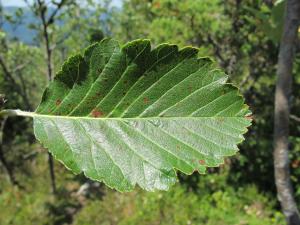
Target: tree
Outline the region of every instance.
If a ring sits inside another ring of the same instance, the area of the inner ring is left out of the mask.
[[[55,7],[51,13],[49,8],[50,8],[44,0],[37,0],[31,5],[25,0],[25,1],[32,10],[37,17],[41,20],[42,29],[41,29],[44,42],[45,46],[46,59],[47,69],[47,73],[48,81],[52,80],[54,75],[53,70],[53,60],[52,51],[53,51],[49,29],[55,22],[56,18],[60,12],[64,5],[65,6],[70,1],[66,0],[60,0],[59,2],[51,1],[52,4],[56,6]],[[51,154],[48,154],[48,160],[51,180],[51,184],[52,192],[56,194],[56,186],[54,168],[53,158]]]
[[[275,95],[275,103],[274,134],[274,160],[275,178],[279,201],[280,201],[282,209],[288,224],[293,225],[300,224],[300,217],[294,197],[290,177],[290,168],[288,151],[289,147],[289,129],[290,107],[289,101],[291,96],[293,59],[294,59],[295,44],[298,39],[297,33],[300,21],[300,0],[288,0],[286,6],[284,26],[278,58],[277,79]]]
[[[32,77],[32,73],[37,67],[37,65],[44,65],[39,61],[40,55],[39,51],[36,47],[28,46],[18,42],[9,40],[9,39],[5,33],[0,31],[0,86],[1,94],[5,93],[7,101],[2,101],[2,107],[9,107],[13,106],[18,107],[24,106],[28,110],[33,110],[37,104],[40,97],[37,93],[45,84],[43,79],[39,79],[39,77]],[[15,175],[15,171],[24,169],[25,164],[21,157],[28,154],[31,149],[19,149],[15,146],[18,143],[19,133],[22,133],[23,141],[30,143],[32,139],[32,134],[30,130],[30,125],[24,120],[6,119],[4,118],[1,122],[0,139],[0,162],[5,169],[12,184],[21,187]],[[17,151],[8,151],[11,149],[15,149]],[[14,156],[14,160],[11,159],[13,154]]]

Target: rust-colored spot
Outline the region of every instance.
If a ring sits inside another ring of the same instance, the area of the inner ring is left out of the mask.
[[[127,95],[126,94],[126,92],[123,92],[123,96]]]
[[[127,84],[129,82],[126,80],[122,83]]]
[[[100,97],[98,96],[101,96],[101,94],[102,93],[98,92],[97,91],[96,96]]]
[[[249,115],[245,116],[246,119],[252,121],[253,119],[253,115]]]
[[[180,148],[180,146],[178,145],[176,145],[176,149],[179,150]]]
[[[161,4],[160,6],[160,2],[155,2],[153,5],[153,7],[157,9],[160,8]]]
[[[61,99],[57,99],[55,103],[57,107],[58,106],[61,104],[61,101],[62,103]]]
[[[189,92],[192,92],[193,90],[193,88],[190,84],[188,88]]]
[[[144,103],[147,104],[149,103],[149,98],[145,97],[143,100]]]
[[[199,164],[204,165],[205,165],[205,160],[201,159],[200,161],[199,159]]]
[[[101,111],[97,109],[93,109],[91,113],[93,117],[98,118],[98,117],[102,117],[104,115],[102,111],[101,113]]]

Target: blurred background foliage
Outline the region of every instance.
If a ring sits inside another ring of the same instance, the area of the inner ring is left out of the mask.
[[[192,45],[200,48],[200,56],[210,56],[230,77],[230,81],[239,87],[253,113],[253,124],[246,136],[246,141],[240,145],[240,151],[237,156],[228,158],[222,168],[209,168],[207,176],[195,173],[191,176],[180,174],[180,183],[166,192],[147,193],[138,189],[132,193],[120,193],[88,180],[82,176],[75,176],[58,162],[55,162],[55,168],[57,191],[55,195],[50,192],[50,179],[47,161],[47,152],[33,138],[31,119],[9,118],[1,125],[2,141],[2,149],[0,153],[6,164],[0,163],[0,224],[109,224],[217,224],[283,224],[284,220],[276,198],[273,169],[272,145],[273,131],[273,110],[277,56],[283,21],[283,12],[285,1],[259,0],[126,0],[122,1],[66,0],[48,29],[51,46],[54,71],[58,72],[64,60],[71,55],[81,51],[91,43],[99,41],[105,37],[114,37],[123,43],[138,38],[150,38],[155,45],[164,42],[176,43],[181,46]],[[45,42],[36,1],[27,1],[27,7],[10,7],[0,4],[0,93],[6,96],[5,108],[19,108],[25,110],[34,110],[40,100],[43,90],[47,84],[47,61],[45,57]],[[291,167],[291,175],[297,202],[300,204],[300,47],[298,43],[293,75],[294,82],[291,103],[291,149],[290,153]],[[57,5],[55,1],[47,1],[46,16],[51,15]]]

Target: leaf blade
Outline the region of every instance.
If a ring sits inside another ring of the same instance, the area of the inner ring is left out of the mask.
[[[197,58],[197,49],[189,47],[180,50],[174,45],[163,44],[151,50],[149,40],[137,40],[129,43],[122,47],[114,40],[105,40],[88,48],[83,56],[76,56],[68,61],[58,76],[49,86],[45,92],[41,103],[33,117],[35,134],[37,138],[58,160],[75,173],[83,172],[89,178],[103,182],[110,187],[122,191],[130,191],[137,185],[146,190],[166,190],[177,181],[175,169],[190,175],[196,170],[204,174],[207,167],[218,166],[224,162],[224,157],[233,155],[238,151],[237,144],[243,140],[243,136],[251,122],[247,117],[250,113],[236,87],[226,83],[227,77],[222,71],[216,70],[208,58]],[[65,98],[57,105],[57,99],[60,94]],[[66,85],[69,89],[62,91]],[[72,68],[66,69],[71,64]],[[70,78],[72,72],[74,77]],[[61,84],[62,79],[65,83]]]

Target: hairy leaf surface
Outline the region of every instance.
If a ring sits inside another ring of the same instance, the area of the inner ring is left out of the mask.
[[[83,172],[89,178],[100,181],[120,191],[131,191],[136,184],[146,190],[167,189],[176,182],[176,170],[189,174],[198,171],[203,174],[207,167],[215,167],[224,162],[224,156],[232,156],[238,151],[237,144],[243,140],[243,136],[251,122],[248,117],[250,113],[236,87],[226,83],[227,77],[223,72],[215,68],[208,58],[198,58],[198,49],[187,47],[179,50],[176,45],[162,44],[152,49],[149,40],[136,40],[121,47],[116,40],[106,39],[87,48],[83,55],[73,56],[66,62],[45,91],[41,103],[33,115],[35,136],[58,160],[75,173]]]

